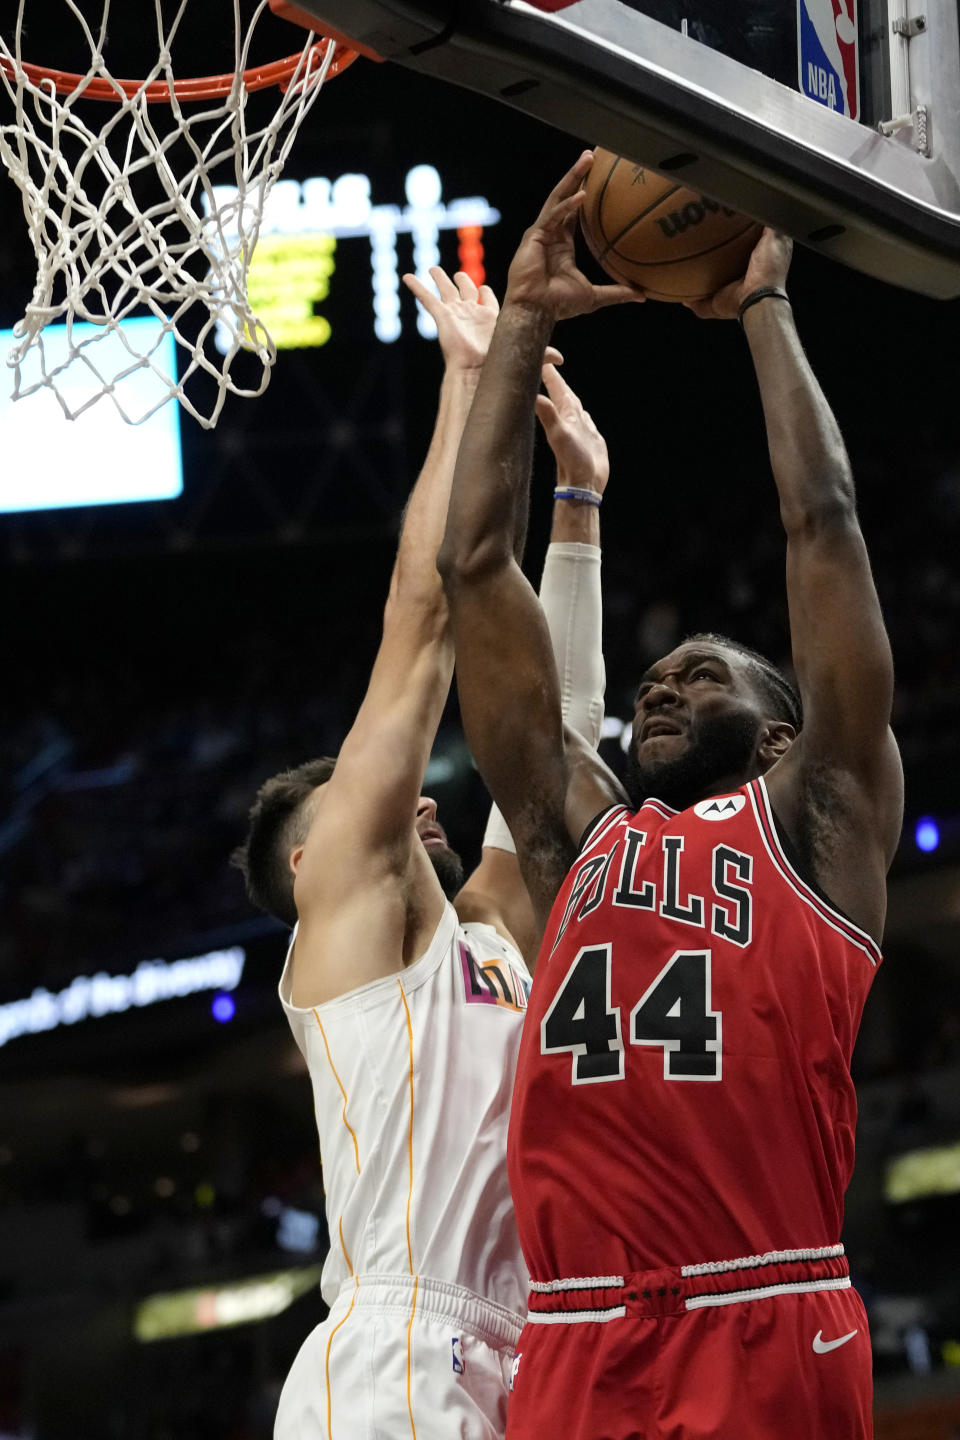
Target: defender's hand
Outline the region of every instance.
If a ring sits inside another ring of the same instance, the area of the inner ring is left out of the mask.
[[[573,487],[591,489],[602,495],[609,477],[609,462],[606,442],[578,397],[552,364],[545,364],[542,372],[547,395],[537,395],[536,411],[556,460],[558,488]]]
[[[539,308],[555,319],[567,318],[610,305],[646,299],[641,290],[625,284],[595,285],[576,267],[574,240],[578,212],[583,200],[582,182],[593,162],[593,153],[586,150],[549,195],[536,221],[525,233],[510,267],[504,304],[515,303]]]
[[[724,287],[711,297],[700,301],[684,302],[701,319],[736,319],[740,306],[747,296],[761,288],[770,287],[784,290],[792,255],[793,241],[788,237],[767,226],[763,231],[751,255],[744,277]]]
[[[404,284],[429,313],[437,325],[439,342],[447,367],[468,370],[482,368],[499,312],[499,305],[493,290],[487,284],[478,288],[466,272],[457,272],[452,280],[441,267],[435,266],[429,272],[438,290],[436,295],[413,274],[402,276]]]

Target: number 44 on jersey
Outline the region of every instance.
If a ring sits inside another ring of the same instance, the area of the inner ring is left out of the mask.
[[[628,1044],[663,1047],[663,1079],[674,1081],[720,1081],[722,1070],[721,1028],[723,1016],[711,1006],[711,951],[677,950],[630,1012],[627,1039]],[[545,1054],[568,1051],[572,1056],[571,1081],[576,1085],[624,1079],[625,1055],[620,1009],[611,1005],[612,945],[606,944],[581,948],[541,1024],[541,1051]]]

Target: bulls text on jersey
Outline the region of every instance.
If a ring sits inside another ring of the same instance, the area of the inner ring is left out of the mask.
[[[580,862],[552,948],[551,954],[571,925],[575,926],[602,904],[609,894],[614,907],[649,912],[718,936],[744,949],[751,942],[753,927],[753,856],[721,842],[713,847],[708,874],[689,878],[684,867],[684,835],[661,835],[662,870],[660,877],[637,884],[636,872],[642,849],[647,845],[647,832],[631,825],[621,829],[610,850],[594,854]]]

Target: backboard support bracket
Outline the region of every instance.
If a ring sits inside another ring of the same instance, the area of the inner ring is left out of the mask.
[[[887,137],[894,135],[908,128],[912,130],[914,138],[914,148],[920,155],[930,158],[930,116],[928,107],[921,104],[910,114],[879,122],[877,128],[879,133]]]

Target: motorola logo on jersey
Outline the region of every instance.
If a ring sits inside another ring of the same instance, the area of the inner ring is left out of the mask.
[[[695,814],[698,818],[710,821],[718,821],[727,819],[739,813],[746,804],[746,797],[740,794],[724,797],[716,797],[698,802],[693,808]]]

